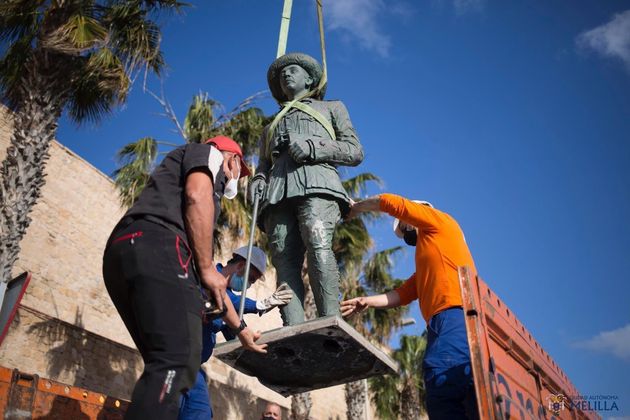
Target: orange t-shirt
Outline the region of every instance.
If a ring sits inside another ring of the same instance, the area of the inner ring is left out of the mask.
[[[396,289],[403,306],[419,298],[419,307],[427,324],[432,316],[448,308],[456,306],[462,306],[462,301],[458,276],[458,266],[467,266],[476,273],[472,257],[465,241],[463,233],[458,224],[450,215],[422,204],[414,202],[394,194],[380,194],[380,209],[408,224],[417,227],[419,231],[415,254],[416,272],[402,285]]]

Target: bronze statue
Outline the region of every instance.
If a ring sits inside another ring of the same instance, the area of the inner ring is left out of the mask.
[[[291,302],[281,309],[284,325],[293,325],[304,321],[304,289],[301,272],[306,251],[309,277],[319,317],[339,314],[339,271],[332,249],[332,237],[336,224],[349,209],[350,198],[342,186],[336,166],[357,166],[363,159],[363,151],[344,104],[339,101],[323,101],[325,86],[319,86],[323,70],[314,58],[302,53],[290,53],[276,59],[269,68],[267,78],[273,96],[284,107],[288,102],[292,106],[264,130],[260,147],[259,164],[250,186],[250,198],[258,191],[262,192],[259,224],[268,236],[272,259],[279,282],[286,282],[295,294]]]

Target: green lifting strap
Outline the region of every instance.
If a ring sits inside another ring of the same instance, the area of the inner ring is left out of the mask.
[[[330,135],[333,140],[337,140],[333,128],[329,121],[320,113],[311,107],[298,101],[305,98],[314,96],[323,89],[327,82],[327,66],[324,36],[323,13],[321,0],[316,0],[321,52],[323,73],[320,82],[316,88],[293,100],[284,104],[283,109],[275,116],[268,129],[265,141],[267,150],[269,150],[270,142],[279,122],[286,114],[290,109],[294,107],[310,115],[318,121],[326,130]],[[277,57],[283,55],[286,48],[292,3],[292,0],[285,0],[282,17],[280,33],[277,53]]]
[[[307,104],[300,102],[293,103],[293,107],[298,109],[308,114],[317,120],[326,130],[329,134],[332,140],[336,140],[336,136],[332,124],[322,114],[312,107]]]

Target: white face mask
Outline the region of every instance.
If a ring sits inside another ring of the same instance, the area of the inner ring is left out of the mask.
[[[224,197],[230,200],[234,199],[237,195],[238,191],[238,181],[239,177],[236,178],[232,179],[231,179],[227,182],[224,191]]]
[[[225,186],[224,191],[224,197],[230,200],[234,199],[238,193],[238,181],[240,177],[240,163],[235,155],[230,159],[234,159],[233,164],[229,166],[229,170],[226,171],[226,175],[233,175],[233,170],[236,169],[238,174],[233,178],[229,178]]]

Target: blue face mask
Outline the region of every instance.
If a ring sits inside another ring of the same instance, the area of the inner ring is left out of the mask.
[[[243,276],[238,274],[235,274],[231,276],[230,281],[230,288],[234,291],[241,292],[243,289],[244,282],[244,278]]]

